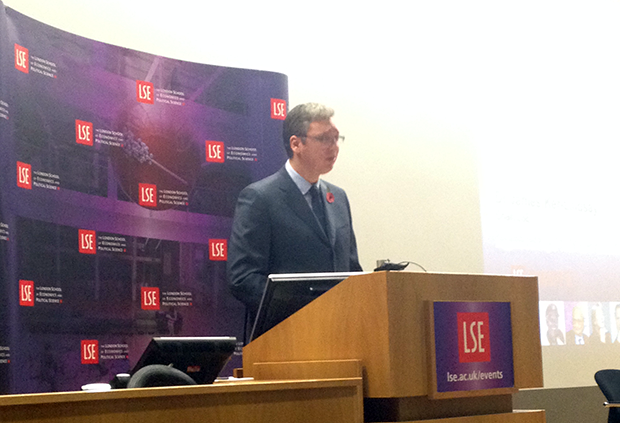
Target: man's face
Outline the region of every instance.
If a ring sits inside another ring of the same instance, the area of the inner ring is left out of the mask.
[[[583,313],[579,307],[575,307],[573,310],[572,322],[573,324],[573,329],[576,335],[582,335],[584,328],[584,317]]]
[[[332,170],[337,158],[339,150],[338,141],[339,131],[331,120],[317,121],[310,123],[306,136],[303,141],[298,143],[295,152],[300,161],[306,168],[319,175],[325,174]]]
[[[559,314],[556,307],[552,305],[551,305],[547,308],[546,315],[546,319],[547,327],[550,329],[556,329],[558,328],[558,324]]]

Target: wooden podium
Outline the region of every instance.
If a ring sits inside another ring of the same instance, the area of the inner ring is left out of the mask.
[[[512,408],[512,393],[523,388],[542,387],[543,383],[538,307],[538,284],[535,277],[393,272],[378,272],[350,277],[246,346],[243,351],[243,374],[260,380],[344,377],[355,377],[357,372],[363,375],[365,421],[410,421],[462,417],[449,422],[523,422],[545,422],[544,411],[514,412]],[[432,399],[433,357],[431,352],[429,310],[433,301],[476,302],[509,302],[512,331],[514,374],[514,388],[510,390],[474,390]]]

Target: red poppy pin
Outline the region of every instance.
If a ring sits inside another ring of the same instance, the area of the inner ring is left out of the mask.
[[[334,195],[329,190],[326,195],[326,199],[328,203],[333,203],[334,201]]]

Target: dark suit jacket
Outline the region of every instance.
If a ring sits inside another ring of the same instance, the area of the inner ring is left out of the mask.
[[[575,333],[572,329],[566,333],[566,345],[576,345]],[[587,335],[583,334],[584,344],[588,344],[589,342],[589,338]]]
[[[231,235],[228,246],[228,273],[232,293],[247,306],[251,314],[257,311],[268,274],[288,273],[361,271],[347,196],[343,190],[332,184],[322,181],[322,193],[328,224],[329,238],[323,231],[303,195],[283,167],[280,171],[247,187],[240,193],[236,208]],[[328,192],[333,193],[333,202],[324,201]]]

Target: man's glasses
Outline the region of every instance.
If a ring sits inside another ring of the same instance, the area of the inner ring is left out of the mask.
[[[345,137],[341,135],[337,135],[339,136],[323,136],[319,137],[309,136],[303,136],[300,138],[311,138],[325,145],[333,144],[337,144],[345,141]]]

